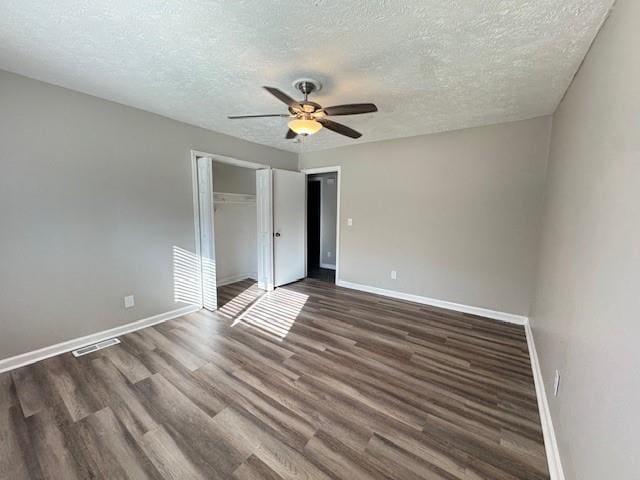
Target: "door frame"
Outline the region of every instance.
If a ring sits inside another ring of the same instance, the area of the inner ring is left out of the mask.
[[[327,166],[323,167],[310,168],[299,170],[307,176],[315,174],[330,173],[336,173],[337,179],[337,197],[336,226],[336,246],[335,259],[336,263],[335,278],[336,286],[340,279],[340,230],[341,218],[340,214],[341,204],[341,166]],[[308,275],[307,266],[306,235],[307,233],[307,227],[305,221],[305,275]],[[306,200],[305,198],[305,219],[306,217]]]
[[[308,208],[308,185],[309,181],[312,181],[320,183],[320,222],[322,222],[322,199],[323,193],[324,183],[321,178],[315,178],[309,179],[309,174],[306,174],[307,182],[307,192],[305,202]],[[322,260],[322,255],[323,247],[322,236],[320,233],[319,243],[318,264],[321,268]],[[307,241],[308,225],[308,217],[305,213],[305,241]],[[308,252],[306,252],[306,246],[305,249],[305,276],[308,274],[307,269]]]
[[[270,170],[271,166],[264,164],[242,160],[227,156],[218,154],[213,154],[192,149],[191,148],[190,153],[192,176],[192,187],[194,222],[195,246],[195,255],[200,268],[200,307],[202,308],[204,304],[204,292],[203,285],[205,281],[203,277],[203,264],[200,225],[200,213],[199,190],[197,164],[197,158],[208,158],[211,162],[215,161],[249,169],[258,170],[265,169]],[[215,249],[214,245],[215,241],[212,235],[212,242],[213,260],[215,263]],[[217,288],[217,281],[214,277],[212,285]],[[211,169],[213,183],[213,165]],[[213,202],[213,190],[210,195]],[[215,220],[212,217],[212,226]],[[214,215],[212,208],[212,215]]]

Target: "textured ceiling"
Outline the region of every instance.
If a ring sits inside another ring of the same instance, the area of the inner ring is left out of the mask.
[[[263,144],[295,151],[310,151],[354,143],[401,137],[528,118],[553,113],[614,0],[404,0],[226,1],[106,0],[1,0],[0,5],[0,68]],[[284,113],[286,108],[259,86],[276,86],[293,96],[292,80],[309,76],[320,79],[325,88],[312,99],[324,105],[373,101],[380,108],[378,113],[336,119],[364,133],[357,142],[323,130],[300,145],[284,140],[286,118],[228,121],[227,114]]]

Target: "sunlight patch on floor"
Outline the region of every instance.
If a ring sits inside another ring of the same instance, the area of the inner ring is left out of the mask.
[[[238,321],[238,317],[244,312],[245,312],[250,305],[262,296],[264,292],[258,289],[256,284],[253,284],[252,286],[246,289],[226,303],[218,308],[217,312],[227,318],[235,320],[234,325]]]
[[[308,298],[308,295],[297,292],[284,288],[277,288],[277,289],[264,295],[234,320],[232,327],[241,324],[247,325],[257,329],[278,340],[281,340],[285,338],[293,326]]]

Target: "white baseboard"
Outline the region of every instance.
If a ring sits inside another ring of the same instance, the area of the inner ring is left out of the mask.
[[[525,329],[530,359],[534,381],[541,424],[542,428],[546,454],[550,475],[550,480],[565,480],[560,456],[545,389],[542,374],[531,328],[527,322]]]
[[[253,280],[257,280],[257,272],[251,272],[249,273],[245,273],[237,275],[229,276],[216,279],[216,286],[219,287],[240,281],[248,278]]]
[[[411,294],[365,285],[359,284],[338,279],[336,285],[343,287],[381,295],[408,301],[437,307],[465,313],[473,314],[514,324],[523,325],[528,324],[528,317],[477,307]]]
[[[64,353],[111,338],[154,325],[184,315],[198,311],[202,307],[195,305],[188,305],[183,307],[156,315],[107,330],[70,340],[33,351],[0,360],[0,373],[8,371],[37,362],[44,359]]]
[[[320,267],[326,269],[336,270],[336,265],[334,264],[324,263],[320,263]]]

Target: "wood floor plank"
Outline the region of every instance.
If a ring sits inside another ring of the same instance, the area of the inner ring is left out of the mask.
[[[18,399],[15,387],[10,372],[0,373],[0,410],[4,409],[8,409],[12,406],[18,404]]]
[[[302,447],[315,432],[315,427],[290,409],[286,408],[250,387],[235,376],[227,374],[213,365],[209,364],[197,371],[199,375],[220,393],[227,396],[226,402],[246,411],[271,429],[277,437],[289,445]]]
[[[201,409],[211,416],[214,416],[225,408],[226,404],[223,398],[210,388],[208,384],[197,377],[194,373],[183,367],[170,356],[161,351],[149,351],[140,355],[141,361],[147,366],[149,370],[155,373],[159,373],[179,390]]]
[[[322,396],[304,386],[304,378],[294,382],[288,379],[273,376],[265,377],[258,377],[254,369],[246,369],[233,374],[255,388],[292,411],[312,425],[318,428],[321,426],[354,450],[363,451],[372,433],[369,429],[346,411],[343,404],[339,403],[336,399],[329,396]]]
[[[275,472],[266,464],[253,454],[234,472],[233,477],[238,480],[283,480],[283,478]]]
[[[94,455],[95,463],[105,478],[152,479],[161,478],[159,473],[130,434],[123,428],[111,409],[107,407],[87,417],[76,427],[84,431],[83,438],[85,445],[91,445],[90,454]]]
[[[19,402],[25,417],[28,417],[40,411],[45,406],[45,397],[39,384],[34,377],[35,370],[38,366],[31,365],[29,366],[20,368],[11,372]]]
[[[119,345],[106,349],[102,353],[102,355],[106,356],[127,379],[130,383],[135,383],[150,376],[151,372],[140,361],[135,354],[131,353],[123,346]]]
[[[89,477],[86,469],[75,457],[81,453],[71,450],[61,428],[55,420],[49,408],[44,408],[26,419],[30,437],[30,444],[36,454],[44,479],[63,479],[75,480]]]
[[[13,479],[27,479],[31,478],[26,456],[30,453],[26,450],[23,450],[20,440],[21,431],[17,431],[21,426],[14,423],[16,407],[12,406],[0,409],[0,478]],[[20,413],[17,419],[21,423],[24,421]]]
[[[319,430],[309,441],[305,447],[305,454],[309,458],[318,466],[324,470],[328,471],[333,477],[345,480],[362,480],[369,479],[380,480],[390,478],[379,470],[371,463],[365,459],[357,452],[352,450],[346,445],[336,438]]]
[[[156,374],[136,384],[136,388],[151,407],[158,422],[163,424],[172,435],[178,437],[180,441],[189,445],[190,452],[194,452],[199,456],[199,460],[206,462],[220,477],[228,476],[252,453],[247,445],[229,444],[225,438],[226,432],[221,432],[212,418],[192,402],[160,374]]]
[[[91,366],[102,384],[106,397],[106,402],[133,436],[137,438],[158,427],[151,415],[147,406],[137,394],[134,388],[109,360],[103,357],[96,357],[91,362]]]
[[[289,479],[518,480],[549,480],[549,476],[524,328],[476,316],[340,288],[325,282],[307,279],[266,293],[257,289],[255,282],[247,279],[218,289],[219,311],[201,311],[122,336],[121,344],[77,358],[67,353],[0,376],[0,478],[127,478],[273,480]]]
[[[141,446],[147,456],[154,465],[160,474],[162,478],[172,480],[180,480],[184,479],[203,480],[209,478],[206,472],[207,468],[203,471],[193,462],[189,458],[183,451],[183,447],[178,443],[168,434],[164,428],[159,428],[145,434],[142,439]]]
[[[329,480],[331,477],[318,468],[301,453],[287,445],[268,433],[260,421],[252,419],[249,415],[238,410],[227,409],[224,416],[221,420],[221,425],[225,425],[230,438],[230,442],[238,448],[242,446],[249,447],[259,459],[273,471],[284,478],[305,478],[321,480]]]
[[[77,362],[72,365],[65,365],[65,355],[45,360],[44,363],[48,378],[56,394],[60,399],[72,421],[76,422],[89,415],[100,408],[92,393],[88,391],[85,384],[73,374],[77,372]]]
[[[373,435],[366,449],[365,457],[373,464],[392,478],[402,478],[407,480],[422,479],[445,480],[454,480],[461,477],[450,474],[441,468],[425,459],[415,455],[403,449],[386,439],[377,435]]]
[[[139,331],[148,341],[153,342],[157,348],[162,349],[190,370],[195,370],[205,364],[207,360],[204,360],[193,353],[188,349],[168,338],[156,328],[150,328]]]

